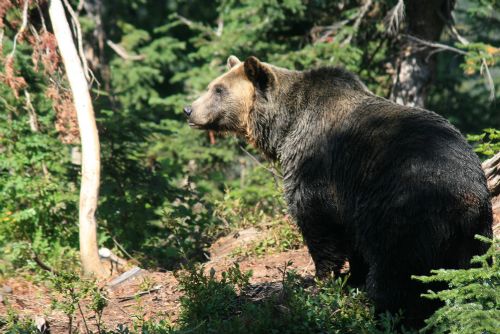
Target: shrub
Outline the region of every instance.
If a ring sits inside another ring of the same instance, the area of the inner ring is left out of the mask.
[[[479,239],[492,244],[486,254],[474,257],[471,263],[477,266],[469,269],[449,270],[434,270],[432,276],[421,276],[416,278],[424,282],[446,282],[449,288],[438,292],[430,292],[424,296],[431,299],[437,299],[444,302],[444,306],[439,309],[426,321],[427,325],[423,330],[434,333],[458,333],[462,334],[485,333],[497,333],[500,325],[500,239],[491,240],[481,237]]]

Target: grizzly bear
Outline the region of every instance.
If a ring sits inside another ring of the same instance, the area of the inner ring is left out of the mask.
[[[338,275],[345,262],[349,261],[351,283],[363,285],[378,310],[396,311],[403,308],[408,323],[421,323],[437,306],[419,296],[429,288],[411,278],[411,275],[428,275],[433,268],[468,268],[472,255],[485,253],[486,245],[474,238],[476,234],[492,237],[492,216],[490,198],[480,161],[462,135],[445,119],[432,111],[399,105],[371,93],[358,77],[340,68],[321,68],[305,71],[294,71],[280,68],[251,57],[242,62],[232,55],[228,60],[228,71],[208,85],[208,90],[189,107],[184,108],[190,127],[232,133],[243,136],[269,158],[280,163],[284,179],[284,192],[289,212],[299,226],[314,262],[318,278]]]

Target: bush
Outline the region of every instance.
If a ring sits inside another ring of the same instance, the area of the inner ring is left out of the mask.
[[[214,272],[206,276],[202,267],[180,277],[180,283],[185,295],[182,299],[180,325],[173,333],[353,333],[394,333],[399,318],[385,315],[380,319],[376,318],[372,307],[363,293],[357,289],[351,288],[346,285],[347,278],[332,278],[314,285],[306,284],[296,273],[283,271],[282,287],[273,287],[266,297],[252,298],[256,291],[266,290],[264,286],[253,286],[249,284],[250,273],[242,273],[237,265],[222,274],[222,279],[217,279]]]
[[[492,244],[487,253],[481,256],[475,256],[471,262],[477,266],[469,269],[451,270],[434,270],[432,276],[426,276],[416,277],[422,282],[447,282],[449,289],[437,292],[430,292],[424,296],[431,299],[437,299],[443,301],[445,305],[438,310],[426,321],[427,325],[423,330],[434,333],[458,333],[462,334],[485,333],[497,333],[500,326],[500,239],[490,240],[482,237],[479,239]]]

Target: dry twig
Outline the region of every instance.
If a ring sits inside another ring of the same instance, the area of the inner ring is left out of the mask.
[[[269,168],[264,165],[254,156],[244,148],[245,147],[240,146],[240,149],[245,153],[255,162],[261,167],[268,171],[269,172],[274,176],[277,178],[283,179],[283,176],[278,174],[274,170]]]
[[[403,0],[399,0],[397,4],[390,10],[384,19],[384,24],[389,35],[393,36],[397,34],[404,19],[405,9],[404,2]]]
[[[346,37],[342,42],[342,43],[339,45],[344,46],[350,43],[355,34],[358,30],[362,20],[365,16],[367,14],[368,10],[372,4],[372,0],[365,0],[365,3],[361,6],[358,14],[352,27],[353,31],[353,32]]]
[[[158,285],[148,290],[142,291],[139,292],[133,295],[122,297],[117,298],[118,301],[121,302],[131,300],[144,295],[159,291],[163,286],[162,285]]]
[[[413,42],[437,49],[438,49],[438,53],[440,51],[450,51],[461,54],[462,55],[466,55],[467,53],[466,51],[447,45],[435,42],[432,42],[418,38],[414,36],[404,34],[402,36]]]
[[[78,17],[67,0],[63,0],[63,2],[70,15],[72,19],[72,22],[75,28],[78,48],[79,57],[81,61],[85,77],[89,83],[90,87],[95,80],[98,86],[100,85],[95,76],[88,66],[88,64],[83,48],[83,43],[82,30],[79,22]]]
[[[117,54],[123,59],[126,60],[137,61],[144,60],[146,56],[142,55],[130,55],[123,47],[118,44],[115,43],[110,40],[107,40],[107,45]]]
[[[17,42],[20,36],[24,31],[26,28],[28,20],[28,8],[29,2],[30,1],[26,0],[23,7],[22,22],[20,29],[19,29],[14,37],[12,50],[11,51],[8,57],[13,57],[15,53],[17,45]]]

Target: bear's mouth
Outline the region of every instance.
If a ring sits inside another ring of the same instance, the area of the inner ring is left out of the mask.
[[[188,125],[192,128],[197,129],[201,129],[205,128],[203,126],[190,121],[188,121]]]

